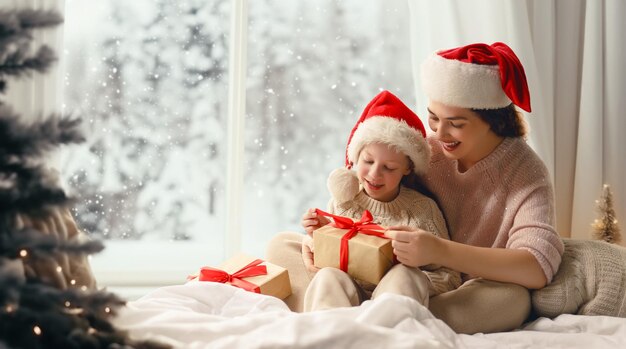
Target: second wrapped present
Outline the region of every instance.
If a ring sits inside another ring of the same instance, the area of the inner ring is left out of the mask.
[[[220,265],[220,269],[209,267],[202,267],[199,274],[190,277],[191,280],[206,281],[225,283],[253,292],[272,296],[283,299],[289,296],[291,292],[290,280],[286,269],[276,265],[255,258],[244,254],[238,254]]]

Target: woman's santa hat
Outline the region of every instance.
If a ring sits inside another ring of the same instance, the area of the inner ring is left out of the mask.
[[[390,92],[385,90],[378,94],[366,107],[349,136],[345,159],[346,168],[338,169],[332,172],[328,179],[328,188],[336,202],[341,203],[353,199],[360,190],[356,174],[349,169],[357,162],[360,153],[364,146],[373,143],[380,143],[389,145],[399,152],[408,156],[413,164],[413,171],[419,175],[424,174],[429,166],[430,154],[430,149],[425,139],[426,133],[420,118],[398,98]]]
[[[474,109],[497,109],[505,107],[513,103],[527,112],[531,112],[530,97],[526,77],[522,64],[510,47],[503,43],[497,42],[491,45],[479,43],[437,52],[428,57],[421,67],[422,86],[426,95],[432,100],[451,106]]]

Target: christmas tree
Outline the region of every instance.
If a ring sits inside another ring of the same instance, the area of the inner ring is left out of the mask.
[[[54,172],[46,167],[45,160],[50,151],[60,145],[82,142],[79,120],[61,115],[50,115],[41,121],[26,123],[0,98],[0,348],[166,348],[158,343],[132,341],[125,333],[114,328],[110,321],[124,301],[113,294],[97,290],[85,256],[101,251],[103,246],[100,242],[87,239],[78,230],[69,212],[71,200],[60,186]],[[31,51],[32,31],[55,26],[62,22],[61,16],[55,12],[27,10],[0,11],[0,97],[6,92],[8,78],[27,77],[34,72],[43,73],[56,61],[54,50],[45,45]],[[30,120],[38,119],[31,115]]]
[[[601,217],[595,220],[592,225],[593,229],[593,237],[598,240],[602,240],[611,243],[619,244],[621,241],[621,236],[618,224],[613,207],[613,203],[612,194],[609,185],[604,184],[602,194],[600,199],[596,201]]]

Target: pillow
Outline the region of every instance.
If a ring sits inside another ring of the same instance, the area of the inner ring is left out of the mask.
[[[565,249],[559,269],[550,284],[543,288],[532,292],[532,305],[537,315],[545,317],[554,317],[561,314],[602,315],[620,317],[626,317],[626,248],[602,241],[592,240],[585,240],[563,239]]]

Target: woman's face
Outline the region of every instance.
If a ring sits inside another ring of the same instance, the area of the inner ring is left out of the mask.
[[[360,153],[357,161],[356,170],[359,181],[361,182],[367,195],[376,200],[386,202],[392,201],[398,195],[400,182],[403,176],[410,174],[409,161],[407,156],[394,150],[386,144],[376,143],[365,145]]]
[[[430,101],[428,108],[429,116],[428,121],[430,129],[435,133],[435,139],[441,143],[445,156],[450,159],[459,160],[459,170],[465,171],[492,152],[502,140],[504,138],[498,136],[491,130],[490,125],[480,118],[480,116],[471,110],[466,108],[453,107],[434,101]]]

